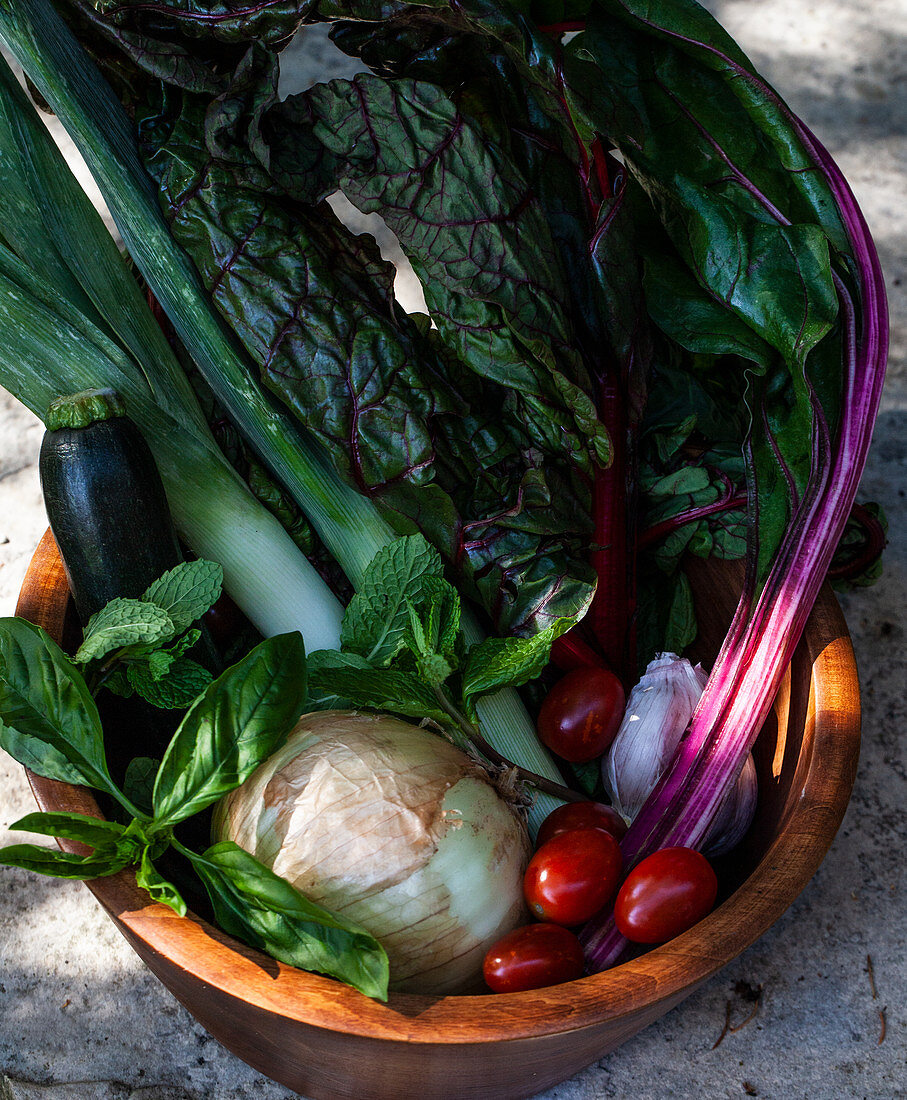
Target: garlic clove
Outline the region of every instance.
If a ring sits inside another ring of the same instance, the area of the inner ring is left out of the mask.
[[[708,679],[702,668],[672,653],[663,653],[649,663],[643,676],[631,692],[622,724],[602,764],[603,781],[614,805],[629,823],[635,817],[672,757]]]
[[[736,783],[727,796],[718,811],[702,848],[703,853],[710,858],[724,854],[734,848],[743,838],[752,823],[756,808],[758,790],[757,775],[752,754],[748,754]]]

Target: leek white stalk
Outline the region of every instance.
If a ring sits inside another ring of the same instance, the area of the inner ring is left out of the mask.
[[[485,952],[499,937],[527,920],[521,885],[529,855],[528,837],[519,819],[471,759],[437,735],[394,718],[333,711],[304,715],[283,747],[216,806],[213,828],[218,840],[232,840],[288,880],[312,900],[366,927],[389,953],[391,989],[436,994],[454,992],[478,982]]]

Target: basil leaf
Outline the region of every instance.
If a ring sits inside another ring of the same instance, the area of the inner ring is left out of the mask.
[[[376,554],[366,570],[358,590],[351,600],[344,615],[341,633],[341,644],[344,650],[357,653],[374,666],[387,666],[404,645],[404,636],[409,623],[408,601],[415,601],[424,590],[427,578],[440,578],[443,573],[443,565],[439,554],[420,534],[395,540]]]
[[[222,842],[211,847],[201,856],[186,852],[209,894],[219,926],[232,935],[290,965],[322,973],[348,983],[368,996],[386,1000],[390,966],[385,951],[369,932],[306,899],[300,892],[232,842]]]
[[[173,623],[176,633],[182,633],[206,612],[220,596],[223,580],[223,568],[217,563],[200,559],[182,563],[165,573],[148,588],[142,596],[142,600],[153,604],[165,611]]]
[[[0,720],[4,724],[0,732],[0,744],[17,759],[20,751],[27,765],[42,776],[83,784],[117,794],[107,768],[100,720],[96,706],[81,675],[57,644],[40,628],[20,618],[0,619]]]
[[[468,711],[473,717],[475,713],[474,700],[506,686],[519,686],[539,676],[548,662],[552,643],[575,624],[575,618],[561,618],[543,631],[528,638],[490,638],[470,648],[463,674],[462,694]]]
[[[52,812],[35,812],[27,815],[9,826],[11,831],[24,831],[78,841],[94,849],[116,848],[123,836],[124,825],[91,816],[74,813]]]
[[[148,848],[143,851],[136,873],[136,882],[138,886],[146,890],[154,901],[167,905],[171,908],[180,916],[185,916],[188,908],[184,900],[174,885],[163,878],[153,865]]]
[[[198,812],[238,785],[281,744],[304,709],[306,694],[306,662],[302,637],[296,632],[268,638],[213,682],[187,712],[166,751],[155,784],[153,798],[156,823],[170,825]]]
[[[80,856],[30,844],[6,846],[0,850],[0,863],[53,877],[78,880],[90,879],[112,875],[129,865],[131,857],[118,851],[87,856]]]
[[[133,599],[116,598],[91,617],[85,631],[84,640],[75,655],[75,662],[82,664],[97,660],[114,651],[133,645],[155,645],[173,638],[177,631],[167,612],[156,605]]]
[[[0,722],[0,746],[19,763],[33,772],[44,777],[76,785],[86,785],[82,770],[69,762],[66,756],[50,746],[43,740],[20,732]]]

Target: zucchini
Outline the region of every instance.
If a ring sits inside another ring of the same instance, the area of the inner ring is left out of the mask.
[[[114,597],[139,598],[152,582],[184,559],[167,504],[164,488],[150,449],[136,425],[127,417],[121,399],[113,390],[89,390],[56,399],[48,410],[39,461],[40,478],[49,522],[66,570],[76,609],[83,624]]]

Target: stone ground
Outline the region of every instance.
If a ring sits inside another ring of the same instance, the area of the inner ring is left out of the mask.
[[[818,874],[791,909],[761,940],[674,1011],[611,1055],[545,1094],[546,1100],[764,1097],[773,1100],[836,1100],[850,1097],[877,1100],[907,1096],[907,928],[905,894],[904,614],[907,573],[904,536],[907,459],[905,364],[905,224],[902,211],[907,171],[907,10],[902,0],[712,0],[710,6],[837,158],[864,209],[881,251],[892,312],[892,364],[861,497],[882,501],[892,523],[885,576],[875,589],[843,599],[862,674],[864,737],[859,776],[844,824]],[[3,869],[0,892],[0,1100],[289,1100],[291,1093],[245,1066],[211,1039],[143,968],[83,887]],[[11,614],[28,558],[45,525],[34,467],[42,429],[4,394],[0,398],[0,614]],[[0,844],[11,841],[4,827],[34,807],[19,766],[0,753]],[[326,44],[317,40],[297,62],[300,71],[319,74],[330,63]],[[750,993],[762,987],[756,1016],[716,1046],[729,1007],[733,1024],[744,1021],[752,1008]],[[867,959],[872,960],[877,997],[873,998]]]

